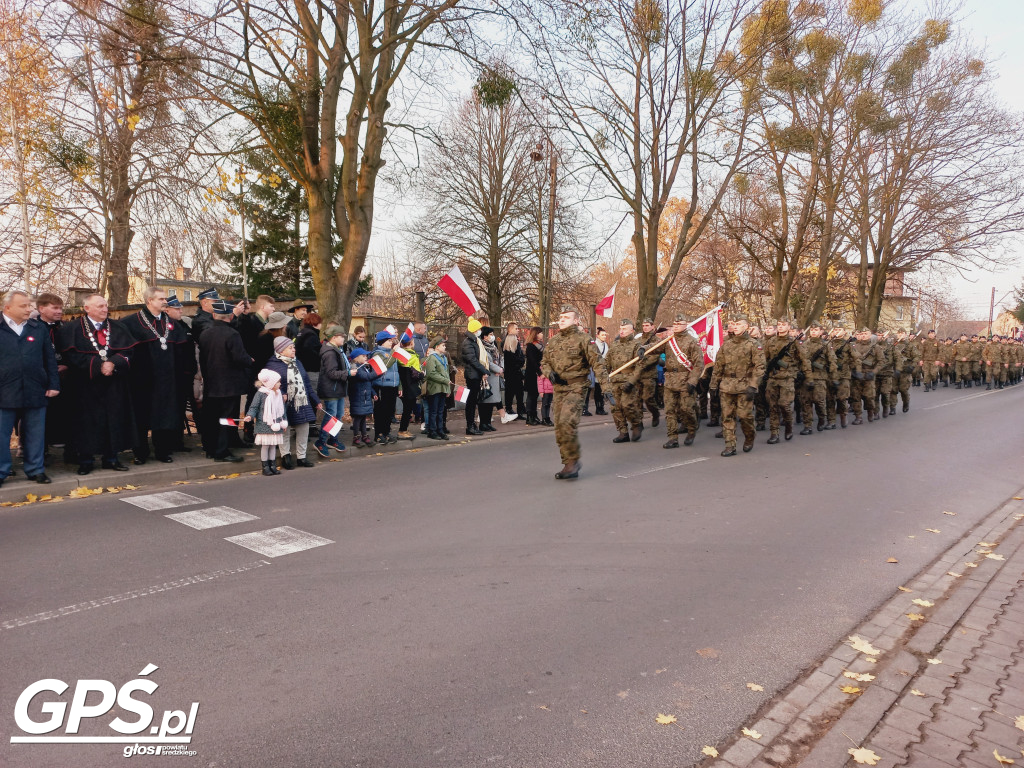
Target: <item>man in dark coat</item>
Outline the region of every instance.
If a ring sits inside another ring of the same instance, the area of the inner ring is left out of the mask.
[[[72,444],[78,455],[80,476],[89,474],[94,469],[94,455],[101,454],[103,468],[126,472],[128,468],[119,461],[118,453],[131,447],[134,440],[134,426],[129,385],[129,377],[134,341],[122,324],[108,318],[108,303],[102,295],[92,293],[84,302],[85,316],[62,327],[60,349],[63,360],[73,374],[72,383],[75,410],[72,425]]]
[[[63,364],[60,353],[56,351],[59,346],[59,335],[62,324],[64,302],[60,297],[52,293],[44,293],[36,296],[36,308],[39,314],[38,319],[48,327],[51,342],[55,350],[61,387],[59,395],[49,399],[46,412],[46,445],[63,449],[65,463],[73,463],[74,457],[69,445],[71,420],[73,411],[72,394],[68,385],[69,375],[67,366]]]
[[[186,329],[183,323],[173,321],[166,312],[167,302],[165,291],[155,287],[146,289],[143,296],[146,307],[120,321],[136,342],[129,379],[131,388],[136,428],[135,441],[133,447],[135,465],[144,465],[150,456],[148,432],[152,431],[153,447],[157,461],[170,464],[173,460],[171,454],[183,427],[180,399],[179,380],[187,372],[178,370],[184,361],[183,357],[188,341]]]
[[[12,460],[10,449],[10,438],[16,423],[20,420],[21,426],[20,436],[24,457],[24,470],[29,479],[43,484],[51,482],[44,470],[46,409],[48,401],[59,393],[60,385],[55,354],[46,325],[38,320],[30,319],[33,302],[24,291],[12,291],[6,295],[0,326],[0,486],[11,472]]]
[[[288,322],[286,335],[290,338],[295,339],[301,330],[303,325],[303,321],[307,314],[314,311],[314,305],[300,303],[300,300],[296,300],[295,304],[290,308],[284,311],[293,316]]]
[[[217,299],[213,304],[214,321],[202,334],[199,343],[199,359],[204,382],[202,439],[208,457],[220,462],[239,462],[244,458],[230,454],[231,431],[237,436],[237,427],[220,424],[220,419],[238,419],[240,414],[240,399],[248,390],[254,373],[251,369],[252,359],[246,351],[238,331],[229,324],[234,308],[232,303]]]
[[[181,426],[175,434],[173,451],[178,452],[191,452],[192,449],[184,445],[183,436],[187,426],[186,411],[191,406],[193,418],[198,426],[200,410],[195,400],[195,383],[198,366],[197,348],[190,329],[183,317],[183,307],[175,295],[167,299],[167,314],[173,322],[180,323],[186,335],[186,341],[177,347],[177,351],[175,370],[177,383],[176,406],[178,413],[177,421]]]

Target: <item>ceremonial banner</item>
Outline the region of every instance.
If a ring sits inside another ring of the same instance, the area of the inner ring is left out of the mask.
[[[723,341],[723,334],[721,320],[721,305],[707,313],[690,324],[688,328],[698,340],[704,353],[705,364],[713,364]]]
[[[385,361],[378,355],[373,355],[368,362],[368,363],[373,371],[379,376],[382,375],[386,372],[387,368]]]
[[[450,272],[439,281],[438,285],[462,310],[466,315],[470,316],[481,309],[479,304],[458,266],[454,265]]]
[[[617,281],[606,295],[596,306],[595,311],[596,315],[607,318],[612,318],[614,311],[614,303]]]

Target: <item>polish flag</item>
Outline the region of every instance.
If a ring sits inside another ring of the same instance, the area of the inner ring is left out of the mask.
[[[410,322],[400,338],[402,342],[408,341],[412,339],[415,333],[414,328],[414,323]]]
[[[383,329],[393,336],[397,336],[398,335],[396,327],[390,324]]]
[[[378,355],[373,355],[368,362],[368,363],[371,368],[378,376],[382,375],[386,372],[387,368],[386,364],[383,359]]]
[[[219,421],[220,424],[225,426],[236,427],[242,426],[243,422],[238,419],[224,418],[220,418]]]
[[[467,388],[460,386],[456,386],[454,394],[454,399],[459,402],[464,404],[468,402],[469,392]]]
[[[450,272],[439,281],[438,285],[462,310],[468,317],[482,308],[474,295],[460,269],[456,264]]]
[[[614,311],[614,304],[617,281],[606,295],[595,307],[595,315],[607,318],[612,318]]]
[[[721,320],[721,312],[723,304],[707,313],[690,324],[688,328],[698,340],[704,353],[704,360],[707,365],[713,364],[724,339]]]
[[[397,347],[392,350],[393,357],[403,364],[408,364],[412,358],[412,353],[400,347]]]
[[[332,416],[329,416],[322,426],[321,429],[332,436],[336,436],[341,430],[343,426],[342,422],[338,419]]]

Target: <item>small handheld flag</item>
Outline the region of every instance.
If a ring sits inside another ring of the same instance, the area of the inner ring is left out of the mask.
[[[393,357],[403,364],[408,364],[412,358],[412,353],[400,347],[396,347],[392,352]]]
[[[469,286],[459,267],[455,265],[450,272],[439,280],[438,285],[462,310],[468,317],[481,309],[480,305]]]
[[[393,336],[398,336],[397,330],[394,325],[389,324],[383,329]]]
[[[469,395],[469,391],[466,387],[456,386],[454,394],[454,399],[459,402],[464,404],[468,402]]]
[[[329,416],[322,426],[322,429],[332,436],[336,436],[341,430],[343,426],[342,422],[338,419],[332,416]]]
[[[242,425],[242,421],[238,419],[224,418],[220,418],[219,421],[220,424],[226,426],[237,427]]]
[[[400,338],[400,342],[405,342],[411,340],[414,336],[415,330],[413,322],[410,322]]]
[[[387,368],[386,364],[382,358],[378,355],[373,355],[368,362],[368,363],[371,368],[378,376],[382,375],[386,372]]]

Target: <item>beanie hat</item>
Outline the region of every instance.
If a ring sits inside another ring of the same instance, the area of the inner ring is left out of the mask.
[[[470,318],[467,325],[469,333],[475,333],[484,326],[478,320],[474,318]]]
[[[282,352],[290,346],[294,345],[294,341],[286,336],[275,337],[273,344],[274,352],[278,354]]]

